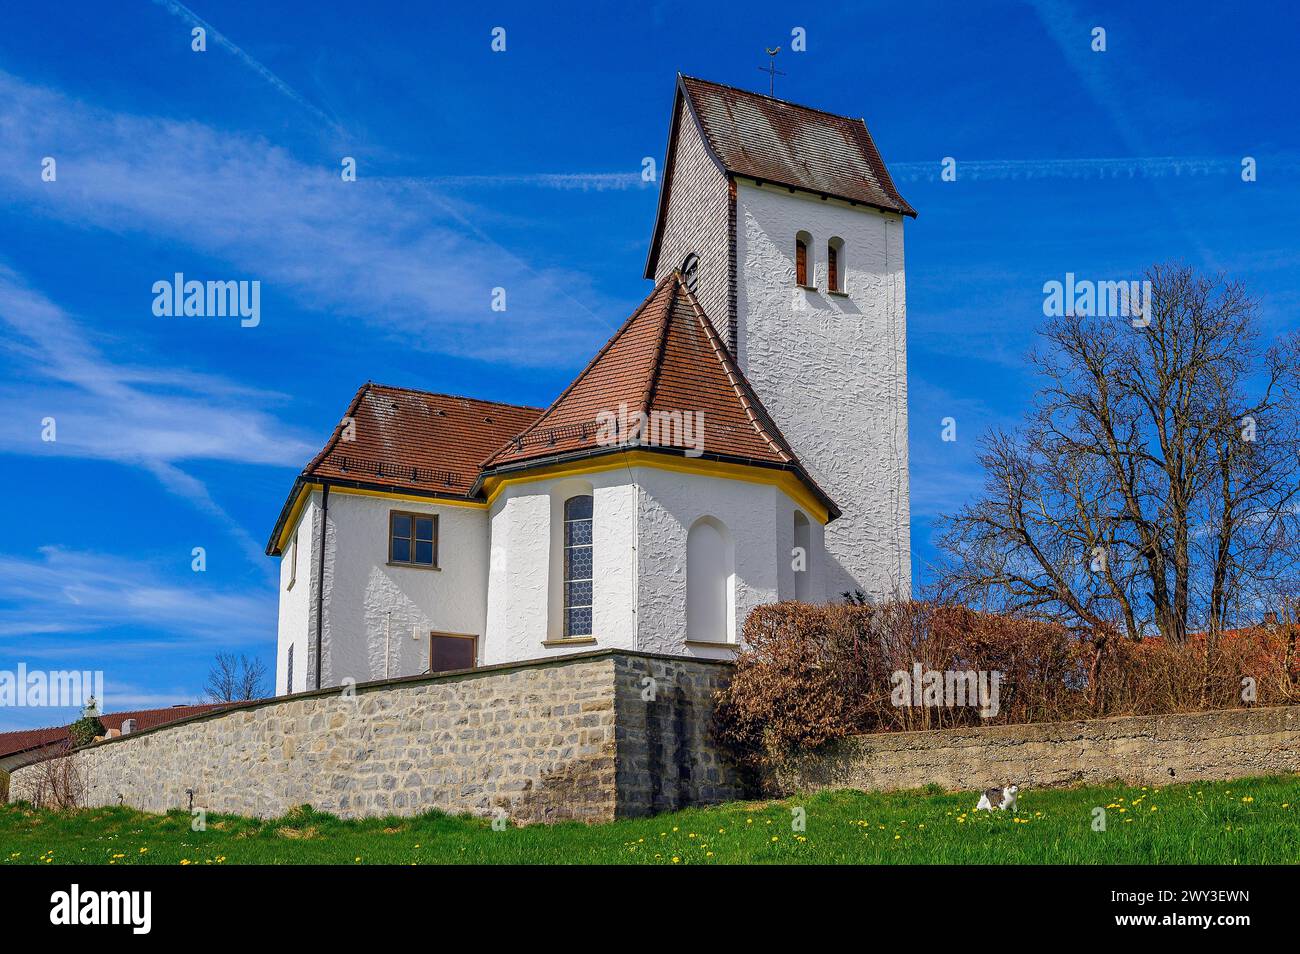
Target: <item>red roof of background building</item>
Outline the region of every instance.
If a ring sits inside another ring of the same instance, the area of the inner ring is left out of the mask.
[[[136,719],[136,731],[162,725],[192,716],[238,704],[233,702],[210,704],[187,705],[104,714],[98,717],[106,730],[120,730],[123,722],[128,719]],[[68,725],[0,733],[0,758],[30,749],[68,741]]]

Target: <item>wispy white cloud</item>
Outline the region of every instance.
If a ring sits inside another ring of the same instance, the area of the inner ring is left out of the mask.
[[[222,524],[254,564],[261,564],[261,546],[211,496],[204,484],[179,468],[178,463],[209,460],[283,466],[298,464],[315,446],[283,425],[261,408],[277,397],[205,374],[190,375],[181,370],[118,366],[87,341],[83,328],[68,314],[0,262],[0,325],[7,326],[34,376],[52,383],[37,389],[12,386],[0,390],[5,413],[0,416],[0,444],[7,452],[103,459],[143,468],[167,488]],[[42,440],[42,420],[53,418],[55,441]]]
[[[656,183],[644,180],[639,172],[580,172],[576,173],[534,173],[430,176],[426,177],[396,177],[386,180],[395,183],[423,184],[440,188],[502,188],[521,187],[573,191],[604,191],[654,188]]]
[[[423,180],[368,178],[363,160],[357,182],[342,182],[338,157],[318,164],[302,161],[262,139],[189,122],[103,111],[0,71],[0,197],[75,227],[91,227],[183,246],[227,262],[243,274],[193,277],[249,277],[263,281],[262,325],[271,327],[277,319],[270,301],[282,294],[300,305],[375,328],[417,349],[491,361],[533,366],[577,361],[609,334],[633,304],[598,294],[587,275],[562,269],[540,269],[491,240],[480,224],[491,217],[450,199]],[[48,184],[32,173],[47,154],[58,160],[58,180]],[[506,311],[492,310],[493,288],[506,289]]]
[[[34,557],[0,553],[0,644],[9,658],[17,651],[44,654],[92,654],[103,663],[146,647],[174,646],[182,640],[188,652],[199,642],[209,642],[214,650],[266,644],[275,629],[275,594],[243,589],[224,591],[216,589],[205,574],[193,573],[193,583],[179,584],[167,580],[158,567],[109,554],[45,547]],[[141,635],[127,640],[99,640],[94,634],[124,625],[140,631]]]
[[[12,671],[22,662],[31,670],[103,671],[105,706],[109,712],[196,702],[207,665],[217,651],[246,652],[254,656],[274,643],[276,608],[275,591],[222,587],[214,577],[109,553],[46,547],[33,554],[0,553],[0,668]],[[0,731],[40,725],[67,724],[75,715],[75,709],[43,708],[0,708]]]

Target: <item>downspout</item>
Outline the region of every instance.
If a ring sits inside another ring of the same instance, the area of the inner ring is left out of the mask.
[[[324,581],[324,571],[326,552],[326,539],[330,484],[323,483],[321,532],[317,590],[317,611],[315,641],[315,688],[320,690],[322,675],[322,644]]]

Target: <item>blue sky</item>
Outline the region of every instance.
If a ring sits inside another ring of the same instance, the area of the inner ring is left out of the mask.
[[[216,650],[258,654],[274,667],[275,563],[260,552],[295,473],[321,443],[363,380],[544,406],[649,290],[642,274],[657,192],[639,181],[642,157],[662,158],[676,71],[764,91],[763,47],[781,44],[779,96],[866,119],[902,193],[921,213],[906,226],[914,553],[920,581],[926,580],[935,517],[960,505],[978,487],[977,438],[991,426],[1015,422],[1035,390],[1023,359],[1042,316],[1042,283],[1065,275],[1134,278],[1152,261],[1179,259],[1247,281],[1271,333],[1296,327],[1300,292],[1300,123],[1295,103],[1298,15],[1290,4],[1025,2],[876,4],[698,3],[460,5],[374,2],[322,13],[316,4],[123,0],[108,15],[103,3],[10,4],[0,46],[0,669],[104,669],[113,710],[195,701]],[[179,272],[195,277],[261,281],[261,323],[153,316],[151,284]],[[66,721],[66,711],[0,709],[0,730]],[[190,50],[195,16],[208,25],[207,52]],[[358,182],[340,181],[341,157],[357,158]],[[1241,182],[1241,157],[1257,158],[1258,182]],[[508,289],[508,312],[489,309],[492,287]],[[958,441],[939,440],[943,417],[957,418]],[[940,181],[940,160],[957,159],[958,181]],[[789,51],[793,28],[806,29],[807,52]],[[191,571],[191,549],[206,548],[207,572]],[[57,159],[57,181],[41,181],[43,157]],[[491,52],[491,30],[506,28],[506,52]],[[56,419],[57,441],[41,441],[44,417]],[[1090,49],[1095,26],[1106,29],[1106,52]]]

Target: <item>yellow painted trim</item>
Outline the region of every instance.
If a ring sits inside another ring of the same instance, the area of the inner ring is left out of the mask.
[[[285,546],[292,532],[297,526],[303,509],[313,489],[319,489],[319,485],[305,484],[299,489],[298,494],[277,540],[275,548],[283,558]]]
[[[629,466],[644,466],[674,472],[736,480],[776,486],[823,524],[828,522],[829,514],[798,477],[792,472],[732,463],[689,458],[639,451],[628,452],[566,464],[553,464],[508,477],[494,476],[484,479],[484,489],[487,493],[487,505],[491,506],[506,486],[551,478],[577,476],[625,468]]]

